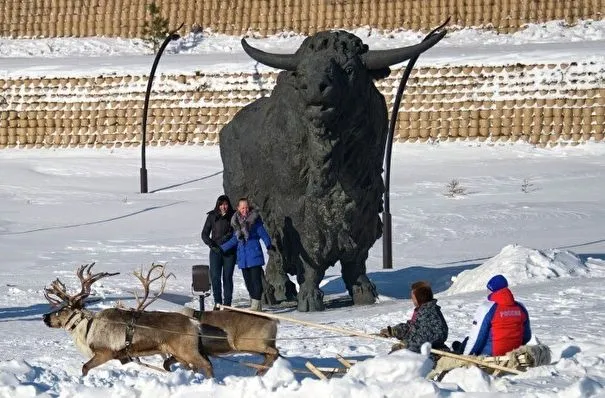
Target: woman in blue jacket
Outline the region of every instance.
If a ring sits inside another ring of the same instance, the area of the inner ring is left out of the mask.
[[[225,252],[237,245],[236,258],[237,265],[242,271],[245,283],[251,299],[251,310],[262,311],[261,298],[263,290],[262,283],[262,267],[265,263],[264,257],[260,243],[261,238],[267,249],[272,251],[271,240],[264,226],[258,210],[250,206],[249,202],[247,198],[239,199],[236,213],[232,217],[231,222],[234,232],[232,238],[220,246],[221,250]]]

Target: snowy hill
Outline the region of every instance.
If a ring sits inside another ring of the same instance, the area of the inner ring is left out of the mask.
[[[489,279],[496,274],[503,274],[510,282],[510,286],[531,282],[542,281],[553,278],[584,275],[588,274],[589,269],[585,262],[572,252],[565,250],[551,249],[542,251],[523,247],[516,245],[508,245],[502,249],[500,253],[476,268],[464,271],[454,278],[452,286],[447,290],[447,294],[454,294],[475,291],[484,290]]]

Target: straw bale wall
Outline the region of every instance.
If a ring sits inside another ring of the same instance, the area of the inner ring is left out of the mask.
[[[168,19],[172,28],[184,23],[184,32],[196,26],[231,35],[241,35],[251,31],[266,35],[287,31],[309,34],[332,28],[352,28],[366,26],[382,30],[407,29],[428,31],[449,17],[453,17],[451,25],[459,27],[484,27],[507,33],[518,30],[528,23],[536,23],[554,20],[564,20],[572,25],[579,19],[601,20],[605,11],[605,0],[177,0],[155,0],[163,17]],[[142,37],[143,24],[149,17],[146,13],[146,5],[154,0],[2,0],[0,7],[0,37],[51,37],[74,36]]]
[[[474,140],[502,142],[521,140],[542,146],[604,140],[605,120],[605,65],[587,62],[586,63],[483,66],[420,67],[413,71],[400,108],[395,139],[400,142],[459,140]],[[67,147],[115,147],[140,145],[142,116],[147,76],[127,76],[0,79],[0,148]],[[212,145],[218,143],[220,130],[240,108],[263,95],[269,95],[278,74],[272,72],[257,76],[245,73],[227,74],[163,75],[155,77],[148,121],[147,142],[152,145],[186,144],[193,145]],[[403,70],[396,70],[388,78],[378,82],[379,89],[386,97],[390,108]]]

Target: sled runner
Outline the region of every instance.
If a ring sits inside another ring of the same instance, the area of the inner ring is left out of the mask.
[[[489,365],[497,365],[511,370],[511,373],[517,373],[525,371],[529,368],[550,364],[551,360],[551,353],[549,347],[543,344],[529,345],[522,346],[502,356],[487,356],[457,355],[458,359],[446,356],[440,356],[437,361],[434,369],[429,374],[427,378],[431,380],[440,381],[447,373],[453,369],[461,367],[477,366],[488,373],[496,376],[501,375],[507,371],[500,369],[494,369]],[[486,364],[483,366],[479,363]],[[465,360],[465,358],[473,361]]]

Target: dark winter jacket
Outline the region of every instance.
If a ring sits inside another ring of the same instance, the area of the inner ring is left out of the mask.
[[[392,327],[391,330],[393,336],[403,341],[408,349],[415,352],[420,352],[420,347],[426,342],[430,342],[435,349],[443,349],[448,336],[448,327],[440,308],[437,304],[437,300],[434,299],[426,303],[422,304],[414,310],[414,314],[411,320]]]
[[[209,246],[214,243],[220,245],[230,239],[233,234],[233,229],[231,225],[231,219],[235,212],[231,205],[227,196],[221,195],[217,200],[215,208],[207,213],[207,217],[201,233],[201,237],[205,244]],[[229,203],[229,207],[225,215],[221,215],[219,208],[220,203],[224,202],[225,200]]]
[[[249,268],[257,266],[261,266],[265,264],[264,257],[260,243],[261,238],[263,240],[267,249],[271,248],[271,240],[263,224],[261,217],[256,209],[251,208],[243,226],[239,221],[237,211],[233,216],[231,222],[234,232],[230,240],[221,245],[221,249],[226,252],[237,245],[236,257],[236,261],[240,269]]]

